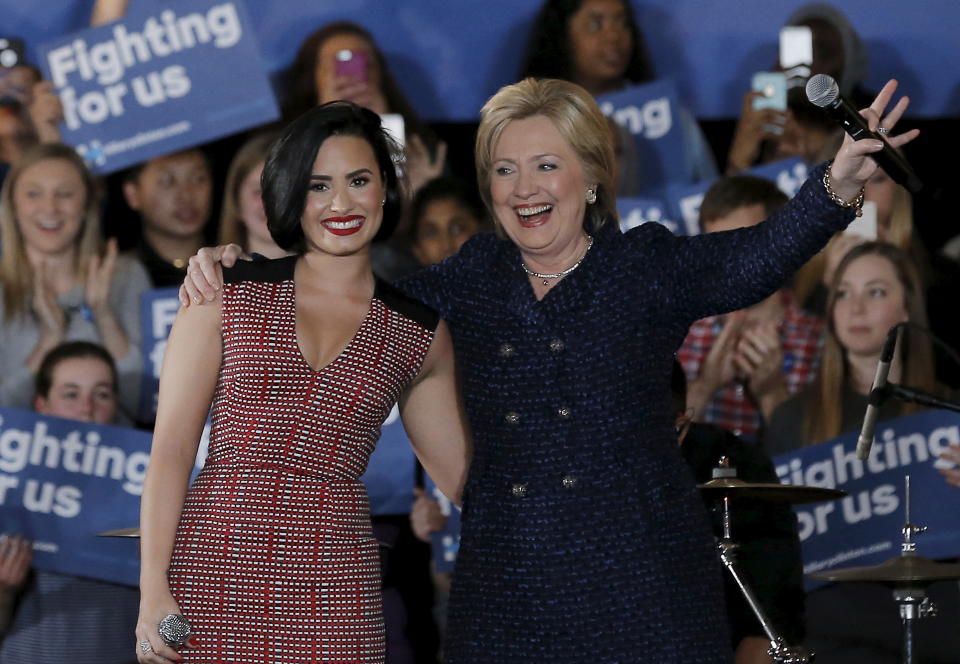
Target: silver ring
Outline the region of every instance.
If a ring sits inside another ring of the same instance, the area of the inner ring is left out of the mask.
[[[878,133],[879,133],[885,136],[889,134],[889,130],[888,129],[878,125],[877,129]]]
[[[173,647],[179,647],[183,646],[192,634],[192,628],[189,622],[182,616],[178,614],[169,614],[161,620],[158,626],[158,631],[160,636],[167,645]]]
[[[148,653],[152,651],[152,646],[148,640],[144,639],[139,642],[139,646],[141,650],[144,654]]]

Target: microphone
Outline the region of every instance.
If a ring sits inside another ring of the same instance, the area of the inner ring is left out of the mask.
[[[902,324],[897,324],[890,329],[882,349],[863,422],[861,431],[856,448],[856,454],[859,459],[866,460],[869,456],[874,437],[874,432],[879,411],[879,408],[888,397],[887,380],[897,341],[899,329]]]
[[[811,103],[821,108],[842,126],[847,133],[856,140],[871,138],[883,141],[882,137],[870,130],[865,120],[853,105],[840,94],[838,84],[830,75],[818,74],[810,78],[806,85],[806,95]],[[870,155],[877,163],[894,181],[903,186],[911,193],[917,193],[923,188],[923,184],[903,156],[884,140],[882,151]]]

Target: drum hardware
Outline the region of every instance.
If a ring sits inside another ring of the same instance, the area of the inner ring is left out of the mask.
[[[775,664],[810,664],[816,655],[801,646],[790,646],[778,632],[767,616],[736,564],[736,553],[739,545],[732,539],[730,499],[742,498],[783,503],[801,503],[835,499],[847,495],[845,491],[808,486],[796,486],[767,483],[748,483],[738,479],[728,457],[722,457],[713,471],[711,480],[697,487],[713,498],[718,497],[722,499],[722,521],[723,535],[717,543],[721,561],[732,577],[772,644],[768,652]]]
[[[892,587],[893,599],[898,604],[902,624],[903,664],[916,664],[914,633],[914,624],[916,620],[937,615],[937,607],[927,598],[926,587],[934,581],[960,579],[960,564],[939,563],[920,556],[916,552],[915,536],[926,531],[926,527],[914,524],[911,520],[910,475],[905,477],[905,523],[901,530],[903,537],[900,556],[888,560],[876,566],[855,567],[812,573],[810,577],[836,582],[859,581],[881,583]]]
[[[109,537],[132,538],[140,538],[140,528],[139,527],[131,527],[105,531],[97,534],[98,537]]]

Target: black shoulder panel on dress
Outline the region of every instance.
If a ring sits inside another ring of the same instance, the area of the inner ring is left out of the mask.
[[[378,277],[376,281],[375,297],[379,299],[390,308],[417,323],[429,331],[435,331],[440,319],[439,315],[435,310],[419,301],[406,295],[396,288]]]
[[[290,256],[278,259],[272,259],[238,260],[232,268],[224,268],[223,273],[225,283],[235,283],[244,281],[267,282],[279,282],[293,279],[297,256]]]

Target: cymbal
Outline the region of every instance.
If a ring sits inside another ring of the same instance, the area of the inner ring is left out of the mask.
[[[105,531],[97,534],[100,537],[111,537],[134,538],[140,538],[140,528],[139,527],[131,527]]]
[[[855,581],[876,582],[892,584],[907,584],[930,583],[941,580],[960,579],[960,564],[952,563],[941,563],[913,554],[908,554],[895,557],[875,566],[866,566],[827,570],[808,574],[809,577],[831,581]]]
[[[771,483],[749,483],[737,478],[718,478],[697,486],[711,497],[722,497],[728,495],[732,498],[741,498],[772,502],[789,503],[803,503],[830,500],[846,496],[847,492],[842,490],[802,485],[795,485]]]

